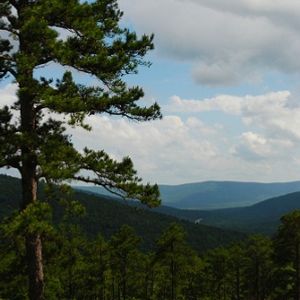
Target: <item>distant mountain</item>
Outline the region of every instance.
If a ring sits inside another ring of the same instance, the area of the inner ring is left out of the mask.
[[[269,199],[247,207],[222,209],[206,211],[200,210],[185,210],[167,207],[163,206],[155,209],[162,213],[172,215],[178,218],[188,220],[195,222],[198,220],[199,223],[218,227],[222,228],[233,229],[246,232],[273,234],[280,222],[281,216],[296,209],[300,209],[300,192],[297,192]]]
[[[266,183],[244,182],[240,182],[226,181],[222,182],[216,181],[209,181],[205,182],[185,184],[181,185],[160,185],[161,196],[163,201],[163,205],[184,209],[199,209],[204,210],[248,206],[257,203],[266,199],[300,191],[300,181],[283,183]],[[96,193],[109,195],[109,193],[102,188],[91,186],[87,186],[83,187],[77,187],[75,188]]]
[[[87,209],[87,216],[80,221],[85,231],[89,234],[94,235],[101,231],[107,237],[114,233],[121,225],[126,223],[134,227],[139,234],[145,238],[145,247],[151,247],[158,236],[172,221],[181,222],[187,231],[190,243],[198,250],[206,249],[229,242],[243,237],[234,231],[271,234],[275,232],[281,216],[295,209],[300,209],[300,192],[290,193],[286,195],[275,197],[249,206],[214,210],[201,210],[179,209],[162,205],[149,211],[137,203],[129,202],[103,195],[102,196],[94,194],[94,191],[99,189],[89,186],[87,192],[76,191],[75,196]],[[5,216],[9,215],[12,211],[18,209],[21,196],[20,180],[9,176],[0,175],[0,220]],[[273,185],[280,185],[292,187],[293,185],[297,186],[297,182],[288,184],[270,184]],[[59,214],[57,206],[55,215]],[[201,225],[190,224],[197,222]],[[227,230],[216,229],[215,227],[221,228]],[[249,190],[247,194],[252,194]]]
[[[120,228],[123,224],[127,224],[135,228],[137,234],[143,238],[143,248],[152,249],[156,240],[160,235],[171,223],[176,222],[182,225],[187,233],[188,241],[192,247],[200,252],[245,238],[244,234],[229,230],[225,230],[203,225],[196,225],[186,220],[180,220],[174,216],[170,216],[125,204],[127,202],[116,201],[112,201],[112,198],[105,196],[98,196],[94,194],[89,194],[85,192],[75,191],[73,196],[86,207],[87,213],[85,217],[76,220],[87,234],[92,237],[100,233],[108,238]],[[12,211],[18,209],[21,198],[21,189],[20,180],[9,176],[0,175],[0,221],[6,216],[10,215]],[[57,203],[53,203],[54,211],[54,218],[57,222],[63,212]],[[40,190],[40,198],[44,193]]]
[[[164,200],[164,204],[177,208],[196,209],[211,209],[235,207],[240,207],[254,204],[269,198],[284,195],[292,192],[296,192],[300,191],[300,181],[284,183],[269,183],[235,182],[212,182],[195,183],[176,186],[160,186],[161,193]]]

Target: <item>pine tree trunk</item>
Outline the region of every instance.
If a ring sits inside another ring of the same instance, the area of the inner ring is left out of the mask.
[[[39,300],[43,299],[44,282],[44,278],[42,256],[42,245],[41,238],[39,234],[30,234],[25,237],[26,241],[26,254],[28,271],[29,283],[29,298],[32,300]],[[37,201],[37,182],[33,176],[29,176],[31,172],[26,172],[24,167],[23,169],[22,180],[23,197],[22,210],[26,208],[28,205]]]
[[[26,237],[26,247],[28,263],[29,279],[29,299],[34,300],[43,299],[44,283],[44,278],[42,258],[42,245],[40,235],[36,234],[31,236]]]
[[[21,210],[26,209],[28,205],[36,203],[37,199],[37,190],[38,182],[36,174],[36,168],[37,162],[34,143],[33,143],[36,133],[36,115],[33,101],[33,97],[30,92],[28,92],[31,79],[32,81],[32,70],[22,70],[21,74],[24,74],[20,77],[25,81],[19,81],[19,86],[20,88],[19,95],[21,107],[21,129],[24,139],[24,143],[21,150],[22,154],[22,203]],[[43,299],[44,283],[44,277],[42,255],[42,243],[40,235],[37,233],[33,233],[26,236],[26,250],[29,285],[29,296],[30,300],[39,300]]]

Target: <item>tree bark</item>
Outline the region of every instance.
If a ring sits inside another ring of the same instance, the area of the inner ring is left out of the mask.
[[[32,81],[32,70],[23,70],[21,77],[22,79],[27,78],[26,82],[19,81],[19,88],[20,86],[19,96],[21,108],[21,130],[24,140],[24,142],[21,148],[22,162],[22,168],[21,172],[22,180],[22,201],[21,210],[25,210],[29,205],[37,202],[37,193],[38,181],[36,173],[36,169],[37,161],[35,148],[36,126],[36,117],[34,105],[34,96],[29,92],[30,88],[30,81]],[[42,243],[40,234],[36,233],[30,233],[25,236],[26,242],[26,252],[28,273],[29,285],[29,296],[30,300],[39,300],[43,299],[44,285],[44,278],[42,254]]]
[[[41,236],[37,233],[31,233],[25,236],[26,242],[26,252],[27,262],[29,281],[29,298],[32,300],[39,300],[43,299],[44,283],[44,277],[42,255],[42,245]],[[37,181],[35,177],[35,168],[31,168],[34,163],[28,161],[28,156],[31,156],[27,154],[22,156],[26,157],[23,161],[22,183],[23,197],[22,206],[22,210],[26,209],[28,205],[37,202]]]
[[[41,239],[40,235],[36,234],[32,235],[26,237],[26,247],[28,263],[29,279],[29,299],[34,300],[43,299],[44,285],[44,278],[42,258],[42,246]]]
[[[25,235],[26,243],[26,252],[27,262],[29,281],[29,298],[32,300],[39,300],[43,299],[44,281],[44,277],[42,257],[42,243],[40,235],[35,233]],[[35,178],[26,169],[23,161],[22,187],[23,191],[23,195],[22,210],[26,209],[28,205],[37,201],[37,182]]]

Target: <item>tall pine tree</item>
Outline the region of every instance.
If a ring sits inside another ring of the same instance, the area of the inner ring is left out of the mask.
[[[294,272],[293,281],[294,296],[293,299],[298,300],[300,299],[300,210],[296,210],[285,215],[281,219],[281,223],[278,229],[275,240],[275,252],[278,263],[282,266],[286,267],[290,265],[292,266]]]
[[[130,158],[125,158],[120,162],[113,160],[103,151],[93,151],[86,148],[81,153],[75,148],[69,136],[65,132],[67,124],[88,128],[84,121],[85,117],[91,114],[106,114],[126,117],[138,121],[146,121],[161,118],[159,106],[155,104],[149,107],[141,107],[136,102],[144,95],[141,87],[128,87],[122,77],[127,74],[136,73],[139,65],[147,65],[143,58],[147,52],[153,48],[152,36],[143,36],[139,39],[136,34],[127,29],[123,29],[118,25],[123,13],[119,10],[116,0],[99,0],[84,2],[77,0],[5,0],[0,2],[0,80],[9,77],[18,84],[18,99],[13,107],[1,107],[0,112],[0,167],[9,167],[18,169],[22,179],[22,199],[21,212],[33,206],[38,206],[37,191],[39,180],[43,178],[48,182],[58,184],[68,179],[97,184],[129,198],[136,198],[151,206],[158,204],[159,193],[156,185],[143,185],[137,175]],[[43,299],[44,277],[42,255],[42,241],[40,233],[36,230],[28,232],[25,237],[29,279],[29,299]],[[67,71],[59,78],[46,79],[35,76],[36,70],[45,67],[51,63],[56,63],[68,70],[75,70],[97,79],[99,83],[97,87],[81,85],[73,79],[72,72]],[[19,114],[18,122],[12,119],[14,110]],[[51,113],[60,114],[64,118],[55,119]]]

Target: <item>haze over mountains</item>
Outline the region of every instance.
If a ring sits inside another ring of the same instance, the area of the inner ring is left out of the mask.
[[[218,181],[208,181],[206,182],[192,183],[180,185],[160,185],[162,204],[171,207],[183,209],[199,209],[203,210],[227,208],[240,207],[248,206],[273,197],[281,196],[286,194],[300,191],[300,181],[281,183],[264,183],[248,182]],[[90,186],[75,187],[76,188],[95,193],[110,195],[107,191],[100,187]]]
[[[163,214],[174,216],[181,219],[221,228],[251,233],[273,234],[278,226],[281,216],[295,209],[300,209],[300,182],[276,183],[258,183],[236,182],[204,182],[172,186],[168,186],[164,185],[160,186],[163,201],[162,205],[154,210]],[[100,187],[79,187],[86,191],[94,193],[108,193]],[[131,204],[139,207],[139,204],[135,203]]]
[[[204,204],[211,209],[183,209],[163,205],[150,211],[137,202],[131,201],[125,202],[117,198],[100,195],[104,190],[97,187],[82,187],[83,191],[76,191],[74,195],[79,200],[87,207],[87,218],[80,221],[85,231],[89,233],[103,232],[108,237],[112,234],[123,224],[128,224],[134,227],[138,233],[142,235],[148,246],[154,243],[160,232],[172,222],[180,222],[188,232],[189,240],[198,250],[205,249],[241,238],[236,232],[253,233],[260,233],[272,235],[275,231],[280,221],[281,216],[295,209],[300,209],[300,192],[289,192],[300,189],[300,182],[263,184],[259,183],[223,182],[208,182],[196,184],[190,184],[179,186],[161,186],[163,197],[170,196],[168,204],[173,204],[184,203],[182,199],[191,199],[185,201],[192,201],[194,195],[198,195],[198,202],[194,200],[197,205]],[[0,175],[0,218],[7,215],[14,209],[18,209],[21,193],[19,179],[7,176]],[[255,203],[249,206],[218,209],[212,209],[212,205],[208,205],[208,198],[214,205],[229,206],[229,203],[234,203],[240,206],[244,203]],[[256,203],[260,197],[288,192],[288,194],[275,197]]]
[[[155,211],[174,216],[178,218],[202,224],[209,225],[225,229],[232,229],[244,232],[268,234],[269,235],[274,233],[280,222],[280,218],[285,214],[296,209],[300,209],[300,192],[296,192],[285,195],[265,200],[250,206],[223,209],[209,210],[192,210],[172,208],[167,206],[162,206],[155,209]]]

